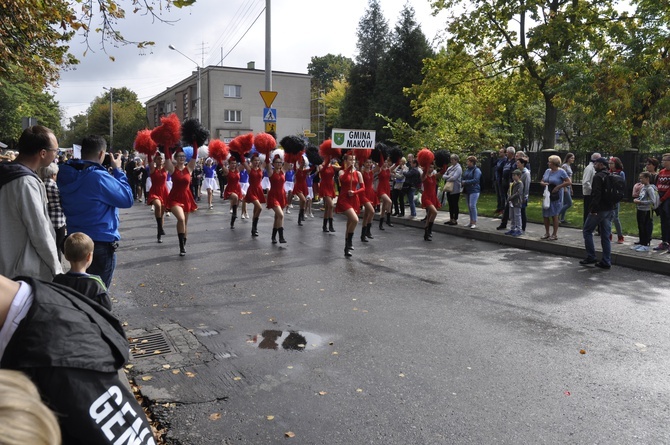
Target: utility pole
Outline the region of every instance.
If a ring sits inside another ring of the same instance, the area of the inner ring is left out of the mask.
[[[265,91],[272,91],[272,79],[271,56],[271,0],[266,0],[266,9],[265,13],[266,17],[265,44]]]
[[[104,87],[102,88],[108,91],[109,91],[110,99],[110,143],[109,150],[108,150],[111,154],[113,151],[113,89],[112,87],[106,88],[108,87]]]

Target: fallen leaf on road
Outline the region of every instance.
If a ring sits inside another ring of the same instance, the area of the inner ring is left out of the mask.
[[[165,369],[170,369],[171,366],[168,364],[166,364],[162,366],[164,370]]]
[[[128,322],[124,322],[123,321],[122,326],[126,327],[124,326],[128,326]]]
[[[287,366],[288,369],[293,369],[293,366]]]
[[[327,394],[327,392],[325,391],[320,391],[318,394],[322,396]]]
[[[357,393],[362,393],[363,391],[364,390],[359,388],[357,389],[356,390]]]
[[[337,351],[333,351],[332,354],[333,355],[338,355],[338,352]]]
[[[148,340],[145,339],[140,342],[141,343],[148,343]]]
[[[295,437],[295,433],[288,431],[290,432],[286,432],[285,435],[288,438],[293,438]]]
[[[124,366],[126,367],[124,368],[129,369],[131,369],[135,366],[132,364],[128,364]]]
[[[586,351],[583,349],[582,349],[578,352],[581,354],[586,354]]]
[[[266,419],[270,421],[274,419],[276,417],[272,415],[268,415],[267,417],[266,415]]]
[[[405,375],[404,373],[400,373],[399,376],[400,377],[402,378],[406,376]]]
[[[143,376],[142,375],[141,380],[146,381],[152,380],[154,378],[151,376]]]
[[[197,375],[195,373],[188,371],[184,373],[186,374],[185,375],[191,378],[193,378]]]
[[[210,421],[211,420],[219,420],[221,417],[221,413],[214,413],[209,416]]]
[[[142,283],[138,286],[143,287],[147,286],[143,283]]]
[[[163,352],[160,350],[156,350],[152,353],[157,354],[159,354]]]
[[[234,381],[238,381],[242,379],[241,377],[237,376],[233,378]]]
[[[177,369],[176,369],[171,372],[175,375],[176,375],[180,373],[181,371]]]

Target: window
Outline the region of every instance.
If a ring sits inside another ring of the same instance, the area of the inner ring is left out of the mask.
[[[239,85],[224,85],[224,97],[233,98],[241,98],[241,86]]]
[[[227,122],[233,122],[240,123],[242,119],[241,116],[241,110],[224,110],[224,121]]]

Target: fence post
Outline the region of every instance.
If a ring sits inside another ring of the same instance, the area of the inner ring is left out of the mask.
[[[626,149],[623,153],[621,160],[623,164],[626,177],[626,186],[625,197],[630,198],[633,186],[636,182],[638,176],[640,172],[639,157],[639,150],[635,149]]]
[[[479,165],[482,175],[481,182],[481,186],[482,190],[489,190],[493,189],[493,162],[492,153],[498,153],[486,150],[479,153]]]

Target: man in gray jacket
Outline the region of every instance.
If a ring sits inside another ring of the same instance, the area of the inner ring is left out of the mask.
[[[588,215],[591,202],[592,184],[593,178],[596,172],[594,165],[594,160],[601,158],[601,153],[593,153],[591,157],[591,161],[587,167],[584,170],[582,178],[582,190],[584,202],[583,217],[583,221],[585,222]]]
[[[0,274],[10,277],[15,277],[19,275],[34,277],[50,282],[55,275],[63,272],[58,257],[54,230],[48,215],[46,191],[44,184],[35,173],[38,168],[50,166],[58,154],[58,143],[53,131],[39,124],[25,129],[18,141],[19,155],[13,162],[1,162],[0,167],[0,250]]]

